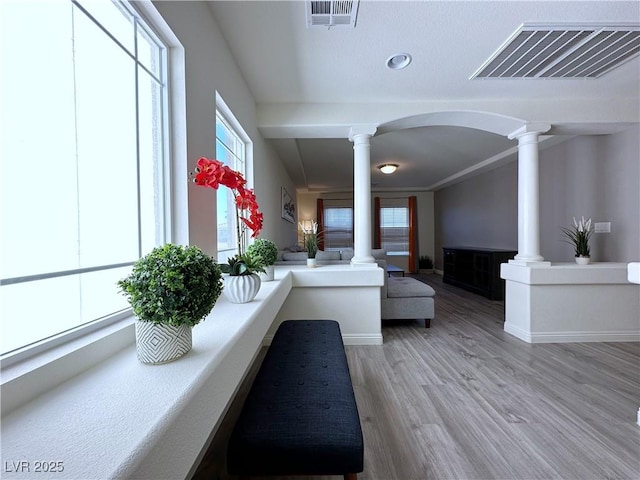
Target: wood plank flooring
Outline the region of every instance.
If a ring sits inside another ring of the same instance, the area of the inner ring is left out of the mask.
[[[640,479],[640,427],[635,423],[640,405],[640,343],[527,344],[503,332],[504,305],[443,283],[438,275],[416,276],[436,289],[436,317],[427,330],[421,321],[385,322],[383,326],[384,346],[346,346],[365,442],[365,471],[358,476],[359,480],[486,479]],[[193,479],[214,478],[203,469]],[[310,477],[320,480],[339,477]]]

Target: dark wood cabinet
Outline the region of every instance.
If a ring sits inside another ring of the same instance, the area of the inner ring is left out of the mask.
[[[492,300],[504,300],[504,281],[500,277],[500,265],[515,257],[517,251],[484,248],[462,247],[443,247],[444,257],[443,282],[480,294]]]

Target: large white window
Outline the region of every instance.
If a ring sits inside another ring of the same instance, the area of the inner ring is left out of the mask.
[[[380,223],[381,247],[387,251],[387,255],[409,255],[409,211],[408,207],[382,207],[380,210]]]
[[[246,160],[247,148],[247,142],[242,138],[246,136],[230,113],[223,113],[222,109],[228,110],[219,97],[218,100],[219,107],[216,113],[216,159],[224,163],[234,170],[242,173],[247,181],[247,164]],[[238,253],[238,226],[233,193],[229,188],[222,186],[217,189],[217,239],[218,260],[223,263],[230,257]],[[246,243],[247,239],[242,237],[242,241]]]
[[[166,77],[166,47],[128,4],[121,1],[78,1],[42,2],[0,1],[2,70],[1,213],[2,230],[0,288],[2,327],[0,353],[4,354],[107,317],[129,306],[117,289],[116,281],[129,273],[131,263],[154,247],[166,242],[165,206],[167,201],[165,193]]]

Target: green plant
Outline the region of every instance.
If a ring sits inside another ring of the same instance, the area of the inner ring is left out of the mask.
[[[241,255],[239,254],[229,258],[228,259],[226,264],[221,264],[222,273],[227,273],[232,276],[238,276],[249,275],[260,272],[265,272],[263,260],[259,255],[254,255],[248,252]]]
[[[318,231],[318,225],[316,221],[312,221],[310,226],[305,227],[302,223],[298,223],[303,235],[303,243],[304,247],[307,252],[308,258],[315,258],[318,248],[319,235],[322,233]]]
[[[590,218],[585,221],[583,216],[579,222],[574,217],[573,220],[574,225],[570,228],[561,227],[562,233],[569,239],[565,242],[572,244],[574,248],[575,256],[578,257],[582,256],[586,257],[590,256],[589,240],[593,232],[592,222]]]
[[[433,262],[431,258],[427,255],[424,255],[419,257],[419,268],[422,269],[433,269]]]
[[[278,251],[277,246],[274,241],[264,238],[258,238],[253,243],[249,245],[247,249],[247,253],[255,256],[259,256],[262,258],[264,266],[272,265],[276,262],[277,258]]]
[[[185,325],[195,326],[207,316],[215,304],[222,291],[222,272],[217,262],[196,246],[184,246],[171,244],[155,248],[149,253],[135,262],[131,273],[125,278],[117,282],[121,292],[126,296],[136,316],[142,321],[176,326]]]

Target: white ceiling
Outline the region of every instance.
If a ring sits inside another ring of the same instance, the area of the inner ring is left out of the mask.
[[[378,134],[371,140],[372,182],[377,189],[433,189],[513,158],[517,142],[508,140],[502,130],[497,134],[477,129],[478,122],[445,123],[438,120],[440,112],[479,111],[505,116],[506,125],[535,121],[552,123],[552,133],[608,133],[640,121],[640,61],[637,57],[599,79],[470,79],[471,75],[524,23],[595,23],[640,25],[640,2],[610,1],[382,1],[360,0],[356,28],[306,28],[305,1],[210,1],[210,6],[257,105],[259,129],[273,145],[299,190],[329,191],[351,189],[353,150],[347,138],[349,126],[366,124],[378,126]],[[413,63],[402,71],[385,69],[386,58],[401,51],[413,55]],[[383,176],[374,167],[390,159],[401,166],[395,175]],[[550,137],[550,143],[569,137]]]

